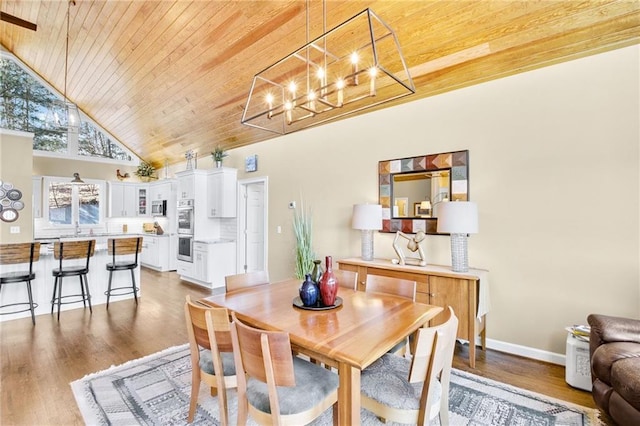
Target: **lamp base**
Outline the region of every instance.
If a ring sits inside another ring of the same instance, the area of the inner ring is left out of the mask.
[[[453,272],[468,272],[469,269],[468,264],[467,237],[467,234],[451,233],[451,245],[452,267]]]
[[[361,230],[361,254],[362,260],[368,261],[372,261],[374,258],[373,235],[373,230]]]

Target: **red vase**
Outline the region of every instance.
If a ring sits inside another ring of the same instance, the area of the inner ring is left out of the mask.
[[[338,287],[338,283],[332,269],[332,256],[326,256],[326,267],[324,272],[320,281],[320,293],[323,305],[328,306],[334,305],[337,294]]]

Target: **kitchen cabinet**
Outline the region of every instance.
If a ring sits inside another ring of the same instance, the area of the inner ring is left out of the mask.
[[[163,180],[149,185],[149,199],[152,201],[156,201],[169,200],[173,198],[172,196],[173,188],[172,189],[173,182],[169,180]],[[174,205],[169,207],[175,207]]]
[[[166,236],[145,235],[143,238],[143,248],[140,254],[140,262],[143,266],[160,271],[167,271],[171,270],[170,265],[170,238]]]
[[[471,269],[465,273],[452,272],[449,267],[436,265],[428,265],[424,267],[407,265],[393,265],[390,260],[382,259],[375,259],[371,261],[364,261],[359,258],[351,258],[338,261],[339,269],[358,272],[357,290],[364,291],[366,286],[366,278],[368,274],[385,276],[416,281],[416,302],[446,307],[451,306],[459,320],[458,338],[469,341],[469,361],[471,367],[475,367],[476,334],[480,333],[482,349],[486,349],[486,333],[485,320],[488,307],[479,302],[488,300],[488,289],[486,285],[481,286],[481,276],[486,280],[488,272],[480,269]],[[440,323],[437,316],[429,325],[436,325]]]
[[[109,182],[109,217],[143,217],[149,215],[148,204],[147,199],[148,185],[144,184],[136,184],[120,182]]]
[[[229,218],[236,217],[237,191],[237,169],[221,167],[210,171],[207,178],[207,187],[208,217],[215,218]]]
[[[178,261],[178,267],[177,271],[180,275],[181,279],[203,286],[214,289],[223,289],[225,286],[225,276],[235,274],[235,242],[227,240],[215,240],[213,241],[197,241],[193,243],[193,263]]]
[[[33,211],[33,218],[42,218],[42,205],[43,201],[42,190],[42,176],[32,176],[32,189]]]
[[[206,171],[202,170],[193,169],[176,173],[178,180],[178,200],[192,200],[196,198],[196,191],[203,191],[207,185],[206,176]]]

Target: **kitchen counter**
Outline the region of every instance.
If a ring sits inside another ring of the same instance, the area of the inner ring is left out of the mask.
[[[39,305],[35,310],[36,315],[50,314],[54,279],[51,271],[59,266],[59,261],[53,257],[53,244],[57,239],[48,238],[46,243],[41,244],[40,259],[34,265],[35,279],[32,283],[33,301]],[[88,280],[93,308],[106,303],[106,297],[104,293],[107,289],[109,273],[106,269],[106,264],[112,261],[112,257],[107,254],[107,237],[101,237],[105,241],[99,242],[97,237],[94,255],[90,261]],[[28,301],[26,285],[17,283],[4,285],[0,294],[0,305],[13,303]],[[131,274],[126,270],[125,272],[114,272],[112,287],[119,287],[130,286]],[[63,294],[79,294],[79,281],[76,277],[64,278]],[[30,316],[30,311],[0,316],[0,322]],[[0,265],[0,271],[7,272],[26,269],[24,265]],[[61,306],[61,311],[83,308],[83,304],[79,302]],[[111,297],[110,304],[127,299],[133,299],[133,294],[123,295],[124,296]],[[84,265],[84,258],[65,261],[64,265]],[[140,266],[134,270],[137,286],[142,289],[140,278]],[[89,237],[67,238],[60,241],[69,241],[81,239],[90,239]],[[137,236],[134,234],[125,234],[124,236]],[[138,291],[138,298],[142,295],[142,291]],[[64,321],[63,314],[60,321]]]

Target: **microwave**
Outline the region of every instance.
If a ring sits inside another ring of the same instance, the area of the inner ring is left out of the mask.
[[[154,216],[166,216],[167,212],[167,200],[160,200],[156,201],[152,201],[151,208],[151,214]]]

